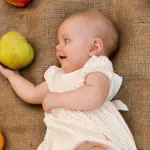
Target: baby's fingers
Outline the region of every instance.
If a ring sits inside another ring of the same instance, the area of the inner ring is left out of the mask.
[[[51,109],[48,104],[44,99],[42,105],[44,112],[51,113]]]
[[[0,72],[2,73],[4,70],[5,69],[3,65],[0,64]]]
[[[4,68],[3,67],[0,63],[0,68]]]
[[[7,78],[15,73],[13,70],[6,68],[1,64],[0,65],[0,72],[3,76]]]

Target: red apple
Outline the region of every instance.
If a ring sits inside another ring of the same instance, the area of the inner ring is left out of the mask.
[[[28,5],[32,0],[6,0],[7,2],[8,3],[14,6],[19,7],[24,7]]]

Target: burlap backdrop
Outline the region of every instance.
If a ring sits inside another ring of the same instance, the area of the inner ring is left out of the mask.
[[[43,74],[47,67],[50,65],[58,64],[55,55],[55,49],[57,33],[57,29],[60,23],[69,15],[76,12],[93,8],[97,8],[102,10],[116,22],[120,31],[120,49],[113,59],[114,67],[115,71],[123,76],[124,82],[122,87],[116,98],[125,102],[129,106],[130,112],[122,113],[129,126],[134,136],[138,149],[150,150],[150,116],[149,118],[150,110],[150,95],[149,91],[150,87],[150,44],[150,0],[80,0],[35,0],[26,8],[21,9],[9,6],[2,0],[0,2],[0,36],[9,31],[14,30],[22,33],[31,43],[36,53],[36,57],[33,64],[21,71],[24,77],[36,84],[40,83],[43,79]],[[43,117],[43,112],[41,106],[29,105],[22,101],[17,97],[6,79],[0,75],[0,130],[4,133],[6,141],[5,150],[35,150],[39,144],[43,139],[45,131],[45,127],[42,121]]]

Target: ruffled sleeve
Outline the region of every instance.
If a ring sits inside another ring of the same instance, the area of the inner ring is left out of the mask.
[[[48,87],[50,91],[53,85],[53,81],[55,76],[58,69],[58,67],[56,66],[51,66],[45,71],[44,76],[44,78],[48,86]]]
[[[86,77],[89,73],[94,72],[101,72],[105,74],[109,79],[111,79],[113,75],[113,69],[111,61],[105,56],[101,56],[97,57],[98,56],[93,56],[84,66],[82,70],[82,73],[81,73],[83,77]]]
[[[81,72],[82,77],[85,78],[86,78],[86,76],[90,73],[95,72],[99,72],[103,73],[109,78],[110,82],[110,87],[109,92],[107,98],[108,100],[112,100],[115,95],[116,95],[119,90],[122,83],[122,77],[121,77],[115,73],[113,71],[113,67],[111,61],[107,58],[109,57],[103,56],[93,56],[84,66]]]

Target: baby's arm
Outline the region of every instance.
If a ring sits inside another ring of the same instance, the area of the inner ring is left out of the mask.
[[[84,111],[89,110],[91,110],[100,107],[104,102],[108,94],[110,85],[108,77],[102,73],[98,72],[94,72],[96,73],[90,73],[86,78],[85,85],[73,91],[66,92],[62,93],[56,93],[46,94],[48,95],[44,98],[43,105],[44,110],[48,112],[49,109],[56,108],[66,108]]]
[[[28,103],[35,104],[41,104],[44,97],[49,91],[47,87],[46,82],[44,82],[36,86],[26,79],[19,74],[19,72],[11,70],[6,68],[1,65],[0,66],[0,72],[3,76],[7,78],[11,85],[14,90],[19,97],[23,100]]]

